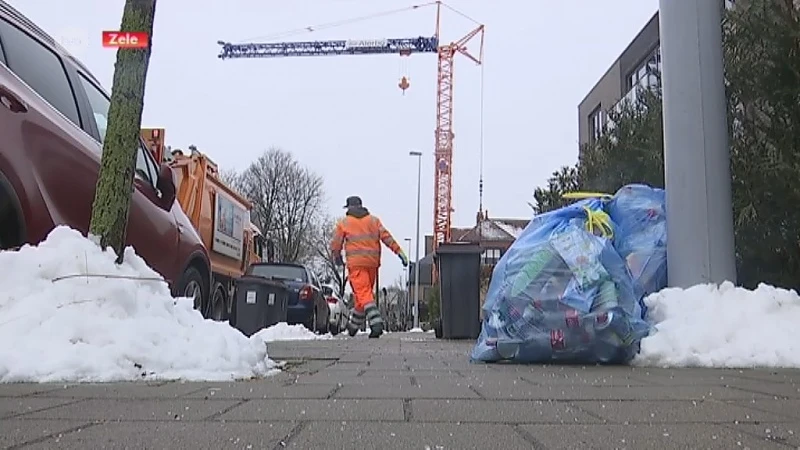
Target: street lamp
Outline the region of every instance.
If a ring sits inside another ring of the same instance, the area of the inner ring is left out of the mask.
[[[406,315],[404,321],[404,327],[408,326],[407,325],[407,315],[410,304],[411,294],[411,285],[410,281],[411,273],[411,267],[409,266],[406,273],[407,279],[406,286],[407,284],[406,294],[406,298],[405,307]],[[404,239],[407,243],[408,252],[407,253],[409,256],[411,253],[411,245],[412,239],[409,237]]]
[[[416,214],[416,236],[415,241],[416,247],[414,268],[415,266],[414,295],[414,328],[419,328],[419,283],[420,271],[419,267],[420,259],[419,255],[420,233],[420,220],[421,186],[421,162],[422,152],[416,151],[410,151],[409,155],[418,159],[417,195]]]

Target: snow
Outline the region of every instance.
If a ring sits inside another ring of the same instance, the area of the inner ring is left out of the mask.
[[[489,240],[506,240],[509,238],[506,234],[503,229],[498,228],[494,222],[488,221],[483,221],[480,225],[480,232],[482,239]]]
[[[703,367],[736,368],[763,367],[800,368],[800,340],[795,338],[800,320],[800,297],[796,292],[761,284],[756,290],[739,289],[730,283],[724,283],[719,287],[712,285],[698,285],[685,290],[673,288],[663,290],[646,298],[645,302],[648,307],[648,320],[658,329],[655,333],[641,341],[641,352],[634,361],[635,365],[670,367]]]
[[[410,333],[421,333],[425,331],[421,328],[417,327],[418,328],[413,328],[408,331]]]
[[[524,228],[517,227],[505,222],[499,221],[493,222],[500,228],[507,233],[511,235],[514,239],[518,238],[524,229]]]
[[[284,322],[282,322],[257,332],[253,337],[260,339],[265,342],[288,341],[297,340],[309,340],[330,339],[333,337],[329,334],[323,335],[317,335],[310,331],[304,325],[289,325]]]
[[[105,252],[78,232],[65,227],[58,227],[38,246],[25,246],[18,251],[0,251],[0,341],[7,344],[0,347],[0,382],[100,382],[145,379],[224,380],[266,376],[277,372],[276,364],[268,358],[266,344],[262,338],[248,338],[226,323],[204,320],[189,299],[173,299],[165,282],[130,248],[125,249],[124,264],[116,265],[114,252]]]

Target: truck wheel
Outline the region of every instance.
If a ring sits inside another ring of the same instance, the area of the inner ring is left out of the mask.
[[[193,300],[194,309],[200,311],[203,316],[207,318],[207,311],[205,311],[205,304],[206,295],[205,295],[203,278],[198,270],[190,265],[184,273],[179,284],[178,295],[185,297],[192,298]]]
[[[216,321],[223,321],[228,320],[228,297],[223,285],[220,283],[216,283],[211,299],[209,318]]]

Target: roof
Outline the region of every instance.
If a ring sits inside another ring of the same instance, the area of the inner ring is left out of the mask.
[[[516,240],[530,221],[527,219],[485,219],[479,225],[472,228],[466,233],[458,237],[453,235],[453,241],[470,242],[501,241],[505,242]]]

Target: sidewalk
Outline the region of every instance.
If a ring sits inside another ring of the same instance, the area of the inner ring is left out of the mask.
[[[567,449],[792,448],[800,447],[800,370],[675,370],[616,367],[476,365],[466,359],[472,343],[439,341],[429,334],[392,333],[374,341],[362,336],[321,341],[279,342],[270,345],[270,357],[288,362],[285,372],[270,379],[232,383],[125,383],[102,385],[0,385],[0,448],[74,449],[271,449],[275,448],[318,449]]]

